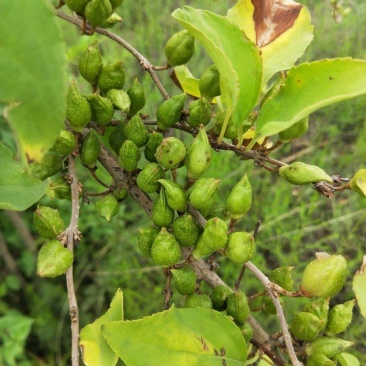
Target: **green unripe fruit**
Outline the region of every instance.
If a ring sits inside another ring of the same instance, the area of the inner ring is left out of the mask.
[[[366,197],[366,169],[362,169],[357,171],[349,183],[349,186],[351,190],[355,192],[364,197]]]
[[[160,232],[160,229],[157,228],[153,226],[143,229],[139,229],[138,246],[141,252],[144,256],[149,257],[151,256],[151,248],[154,241],[157,236]]]
[[[202,124],[206,125],[210,122],[211,118],[211,105],[205,98],[201,98],[199,99],[194,101],[190,104],[189,109],[189,113],[188,124],[193,127],[197,127]]]
[[[165,266],[170,266],[176,264],[181,258],[181,252],[180,247],[178,243],[175,239],[173,235],[171,234],[163,227],[153,242],[151,249],[151,256],[153,261],[156,265]]]
[[[73,80],[68,90],[66,98],[67,104],[66,117],[70,124],[73,130],[78,132],[82,131],[85,126],[90,122],[91,118],[91,108],[86,98],[80,93],[74,80]]]
[[[234,186],[229,195],[226,203],[230,218],[237,220],[241,218],[244,214],[248,212],[251,207],[252,203],[252,187],[248,179],[246,173],[238,183]]]
[[[174,211],[167,204],[164,190],[163,187],[160,191],[158,198],[153,202],[152,211],[152,215],[151,217],[154,224],[159,227],[167,227],[173,222],[174,218]]]
[[[306,366],[336,366],[336,363],[324,355],[322,354],[317,354],[312,356],[307,359]]]
[[[131,103],[130,108],[128,114],[129,116],[133,116],[142,109],[145,105],[146,100],[145,99],[145,94],[143,89],[137,78],[135,78],[132,85],[127,92],[130,98]]]
[[[40,162],[34,162],[30,164],[30,169],[31,175],[38,178],[43,181],[47,178],[52,176],[62,170],[63,166],[62,158],[58,154],[52,153],[48,153],[44,156]]]
[[[126,126],[125,122],[120,122],[109,136],[109,144],[116,154],[119,154],[120,148],[121,150],[122,145],[126,139],[125,130],[125,126]]]
[[[163,168],[168,169],[173,169],[177,168],[184,159],[186,155],[186,149],[182,141],[177,138],[173,137],[169,137],[164,139],[156,150],[155,156],[158,162]]]
[[[244,232],[234,232],[229,235],[227,244],[225,248],[225,255],[231,260],[235,263],[244,263],[249,261],[254,256],[256,248],[255,249],[254,237],[250,233]]]
[[[122,5],[122,4],[124,0],[110,0],[110,2],[112,6],[113,9],[115,9],[121,5]]]
[[[96,40],[88,47],[86,51],[82,56],[79,61],[79,71],[82,77],[89,82],[93,86],[97,84],[98,77],[103,67],[103,62],[101,54]]]
[[[295,337],[299,340],[304,341],[311,341],[315,339],[321,330],[322,325],[320,319],[313,314],[308,312],[299,312],[294,315],[290,327],[291,331]]]
[[[52,198],[64,199],[71,200],[71,190],[70,185],[67,181],[63,176],[62,176],[50,183],[50,189],[52,193],[48,195]]]
[[[316,253],[316,259],[308,264],[305,269],[302,278],[300,290],[305,297],[331,297],[337,294],[342,288],[345,282],[347,275],[347,263],[345,258],[340,255],[330,255],[321,251],[320,253]]]
[[[71,131],[66,130],[62,130],[59,135],[57,139],[56,143],[53,148],[54,151],[63,156],[65,156],[71,154],[74,150],[76,146],[76,139],[74,135]]]
[[[225,247],[228,238],[227,234],[228,228],[226,223],[222,220],[216,217],[207,221],[204,230],[202,234],[199,238],[193,251],[192,250],[192,255],[195,259],[199,259],[203,257],[211,254],[216,251]]]
[[[233,122],[231,117],[230,117],[225,130],[224,137],[230,139],[234,139],[238,137],[238,129]],[[216,119],[216,121],[213,128],[214,133],[218,136],[220,135],[221,131],[222,128],[226,117],[227,111],[223,111],[223,112],[217,114]]]
[[[292,276],[292,272],[294,268],[293,266],[282,266],[271,271],[268,277],[272,282],[277,284],[284,289],[288,291],[292,291],[292,290],[294,283]]]
[[[229,295],[232,294],[232,290],[227,286],[223,285],[217,285],[213,290],[210,295],[211,301],[212,299],[213,308],[218,311],[223,311],[225,310],[227,305],[226,301]]]
[[[182,94],[176,95],[165,101],[158,107],[157,114],[157,124],[158,128],[162,130],[166,130],[173,125],[178,122],[183,111],[186,94],[184,93]]]
[[[33,215],[33,222],[38,233],[44,238],[49,239],[56,239],[58,235],[59,235],[65,230],[65,226],[63,221],[60,215],[58,210],[49,207],[43,206],[38,206]]]
[[[114,108],[112,102],[108,99],[101,96],[97,94],[93,94],[89,96],[88,95],[87,99],[90,105],[92,113],[92,120],[98,124],[103,126],[109,123],[113,117],[114,113]]]
[[[192,205],[201,212],[203,216],[206,216],[217,202],[218,198],[218,186],[220,181],[213,178],[200,178],[193,184],[191,192],[189,196],[189,199]]]
[[[116,89],[109,89],[107,93],[106,92],[106,97],[111,101],[115,109],[120,110],[125,113],[129,111],[131,103],[130,97],[129,96],[124,90]]]
[[[181,246],[189,247],[194,245],[198,239],[200,231],[199,232],[199,227],[194,218],[190,214],[186,214],[177,218],[173,223],[173,232],[175,237]]]
[[[301,120],[297,122],[290,127],[282,131],[278,134],[279,136],[280,141],[284,143],[300,137],[306,133],[308,129],[309,125],[308,123],[309,121],[309,117],[306,117]]]
[[[204,294],[193,293],[186,297],[185,308],[197,308],[212,309],[212,302],[209,296]]]
[[[289,165],[283,166],[279,168],[279,175],[287,180],[289,183],[297,185],[304,185],[317,182],[324,181],[331,183],[333,182],[331,178],[325,171],[318,167],[313,165],[309,165],[301,162],[296,162]]]
[[[354,299],[343,304],[339,304],[333,307],[329,312],[328,320],[325,332],[327,336],[333,336],[345,331],[352,320],[353,308],[355,303]]]
[[[159,180],[165,177],[164,170],[158,164],[154,163],[148,163],[142,170],[139,174],[136,181],[139,188],[146,193],[150,193],[157,192],[160,187]]]
[[[108,65],[104,66],[98,77],[98,86],[101,91],[105,93],[111,89],[122,89],[124,85],[125,79],[125,73],[121,61],[113,64]]]
[[[200,79],[199,84],[199,89],[202,97],[205,97],[208,101],[212,101],[213,98],[220,95],[221,94],[220,85],[220,75],[218,70],[216,66],[212,65],[207,69],[205,70]]]
[[[249,315],[250,311],[247,298],[245,294],[242,292],[236,292],[238,293],[233,293],[228,296],[227,299],[227,304],[226,313],[233,318],[234,322],[238,324],[244,324]]]
[[[346,341],[338,338],[326,337],[322,337],[315,340],[311,343],[306,346],[306,355],[311,356],[321,354],[329,358],[333,358],[338,354],[343,352],[347,348],[353,345],[353,342]]]
[[[138,115],[135,115],[126,125],[125,130],[125,134],[127,139],[134,142],[138,147],[140,147],[144,146],[147,142],[149,138],[149,134],[147,129],[141,119]]]
[[[177,66],[185,64],[190,60],[193,55],[195,50],[194,43],[194,38],[187,30],[183,30],[173,35],[168,41],[165,47],[165,52],[167,60],[168,65],[173,66]]]
[[[138,147],[137,147],[135,143],[129,140],[126,140],[122,145],[122,146],[119,152],[119,162],[121,166],[121,167],[130,172],[136,169],[139,161],[141,157],[141,154]]]
[[[244,324],[240,325],[239,324],[239,328],[247,344],[248,343],[249,343],[253,337],[253,330],[249,323],[245,322]]]
[[[198,133],[187,150],[187,154],[186,156],[185,163],[188,173],[188,177],[192,179],[196,179],[202,174],[206,171],[210,164],[212,155],[211,148],[205,129],[204,129],[203,124],[200,128]]]
[[[113,193],[116,198],[118,202],[122,202],[123,201],[127,198],[128,194],[128,190],[125,188],[122,188],[115,190]]]
[[[171,272],[175,281],[175,286],[178,292],[183,295],[188,295],[194,292],[196,288],[196,281],[197,279],[196,274],[193,269],[187,266],[184,267],[179,269],[172,269]]]
[[[73,11],[83,16],[84,12],[86,6],[90,0],[64,0],[64,3]]]
[[[96,210],[99,216],[106,219],[109,223],[112,217],[116,215],[118,211],[118,202],[116,197],[112,194],[108,194],[108,195],[102,197],[97,200],[95,206],[96,204]]]
[[[263,301],[262,307],[264,312],[269,315],[272,315],[277,314],[277,311],[275,306],[271,298],[269,297],[265,297]],[[283,302],[282,298],[279,298],[279,303],[280,301],[281,306],[283,306]]]
[[[116,13],[112,13],[111,16],[106,19],[100,26],[100,27],[105,28],[112,28],[114,25],[123,21],[122,17],[121,17]]]
[[[165,188],[166,199],[168,204],[172,209],[177,211],[180,212],[185,212],[187,208],[187,199],[186,194],[182,187],[177,183],[164,179],[159,179],[159,183]]]
[[[80,155],[80,159],[83,164],[91,168],[95,166],[97,159],[99,156],[101,151],[101,147],[97,136],[94,130],[90,130],[90,131],[84,140],[81,147]]]
[[[302,311],[314,314],[319,320],[320,322],[320,328],[319,333],[324,331],[326,327],[328,319],[329,307],[329,298],[319,298],[304,307]]]
[[[91,0],[86,6],[84,11],[86,20],[91,24],[93,28],[100,26],[103,23],[111,16],[113,11],[112,6],[109,0]]]
[[[163,135],[160,133],[153,131],[153,132],[149,134],[149,139],[146,145],[145,144],[144,154],[146,159],[151,162],[157,162],[157,160],[155,156],[157,148],[158,148],[163,140]]]

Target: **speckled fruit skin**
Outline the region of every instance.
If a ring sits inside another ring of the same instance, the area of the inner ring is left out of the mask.
[[[111,89],[122,89],[124,85],[125,81],[125,75],[121,60],[113,64],[108,65],[104,66],[98,77],[98,86],[100,90],[104,93]]]
[[[212,309],[212,302],[209,296],[204,294],[201,294],[193,293],[187,297],[186,300],[184,307],[189,308],[199,308]]]
[[[139,229],[138,246],[141,252],[144,256],[149,257],[151,256],[151,248],[154,241],[156,237],[160,232],[160,229],[156,227],[152,226],[149,227],[141,229]]]
[[[308,129],[309,125],[308,123],[309,121],[309,117],[306,117],[301,120],[297,122],[293,125],[287,129],[279,133],[279,138],[281,142],[287,142],[300,137],[306,133]]]
[[[213,290],[210,295],[213,304],[213,308],[218,311],[223,311],[225,310],[227,305],[226,302],[227,298],[232,292],[232,291],[228,286],[222,285],[217,285]]]
[[[90,131],[84,140],[80,150],[80,159],[83,164],[89,167],[94,167],[98,157],[99,157],[101,151],[101,147],[97,136],[94,130],[90,130]]]
[[[57,152],[59,154],[63,156],[69,155],[69,154],[73,152],[76,146],[76,139],[74,135],[71,131],[66,130],[62,130],[59,135],[55,145],[54,144],[53,150]]]
[[[319,354],[322,354],[329,358],[333,358],[338,354],[343,352],[347,348],[353,345],[353,342],[346,341],[339,338],[331,337],[322,337],[318,338],[311,343],[307,345],[305,350],[307,355],[311,356]]]
[[[183,94],[176,95],[163,102],[158,108],[156,115],[157,117],[157,125],[160,130],[166,130],[173,125],[178,122],[183,111],[186,94],[182,93]]]
[[[172,66],[176,66],[185,64],[191,59],[193,55],[195,50],[194,43],[194,38],[187,30],[183,30],[173,35],[168,41],[165,47],[165,52],[167,59],[168,65]]]
[[[152,213],[151,218],[154,224],[159,227],[168,227],[173,222],[174,218],[174,210],[169,207],[166,201],[165,190],[162,188],[160,191],[158,198],[153,202]]]
[[[160,186],[159,180],[165,177],[164,171],[162,167],[156,163],[148,163],[142,170],[137,177],[136,182],[139,188],[146,193],[152,193],[156,192],[160,189],[161,185]]]
[[[312,356],[307,359],[306,366],[336,366],[336,363],[324,355],[322,354],[317,354]]]
[[[243,324],[249,315],[250,311],[246,295],[242,292],[236,292],[238,293],[233,293],[228,296],[227,301],[227,306],[226,310],[227,314],[228,315],[233,317],[235,323],[239,324]]]
[[[33,222],[35,227],[38,232],[43,238],[50,239],[56,239],[59,234],[66,229],[63,221],[60,215],[58,210],[45,206],[38,206],[33,215]]]
[[[127,139],[133,141],[138,147],[142,147],[143,146],[148,142],[149,136],[148,130],[138,115],[135,115],[126,125],[125,130],[125,134]]]
[[[171,272],[173,276],[175,283],[176,290],[181,294],[184,295],[188,295],[194,292],[196,288],[196,281],[197,279],[196,274],[193,269],[187,266],[184,267],[179,269],[172,269]]]
[[[339,304],[335,306],[329,311],[328,320],[325,332],[327,336],[333,336],[345,331],[352,320],[353,312],[353,308],[355,303],[355,299],[351,299],[353,300],[348,301],[343,304]]]
[[[157,161],[163,168],[168,169],[173,169],[177,168],[184,159],[186,155],[186,150],[185,146],[182,141],[177,138],[173,137],[169,137],[162,140],[161,144],[158,147],[155,154]]]
[[[218,96],[221,94],[220,87],[220,75],[216,66],[212,65],[207,69],[205,71],[202,75],[199,82],[199,88],[201,95],[210,101],[216,96]]]
[[[221,181],[213,178],[199,178],[193,185],[190,192],[189,196],[189,200],[193,206],[201,212],[205,216],[207,215],[217,202],[218,198],[218,186]]]
[[[173,233],[180,245],[185,247],[189,247],[194,245],[198,239],[200,232],[199,227],[194,218],[190,214],[186,214],[177,218],[173,223]]]
[[[136,144],[129,140],[126,140],[122,145],[122,146],[119,152],[119,162],[122,168],[126,169],[128,171],[132,171],[136,169],[137,167],[138,162],[141,158],[141,154],[138,147],[137,148]]]
[[[108,19],[109,16],[111,16],[113,11],[112,6],[109,0],[91,0],[86,6],[84,12],[87,21],[94,27],[100,26],[104,21]]]
[[[193,127],[196,128],[201,124],[206,125],[210,122],[211,118],[211,105],[209,101],[208,102],[206,98],[201,98],[199,99],[194,101],[190,104],[189,109],[189,113],[188,124]]]
[[[240,179],[240,180],[233,188],[230,192],[229,196],[228,196],[226,204],[228,209],[229,215],[232,219],[237,220],[239,219],[246,213],[250,210],[252,203],[252,187],[246,174]]]
[[[167,231],[166,228],[162,228],[160,232],[156,237],[153,242],[151,249],[151,255],[153,262],[157,265],[163,266],[165,267],[173,265],[180,261],[181,257],[181,252],[180,247],[174,236]]]
[[[98,77],[103,67],[103,62],[101,54],[96,40],[88,47],[86,51],[82,56],[79,61],[79,71],[82,77],[90,83],[90,84],[95,85],[97,84]]]
[[[137,78],[135,78],[133,82],[133,85],[128,89],[127,94],[129,95],[131,103],[130,108],[128,114],[129,116],[133,116],[142,109],[145,105],[146,100],[145,99],[145,94],[143,89]]]
[[[227,244],[225,248],[225,253],[227,257],[235,263],[244,263],[250,260],[254,256],[256,249],[253,236],[249,233],[245,232],[236,232],[229,235]]]
[[[96,208],[98,215],[105,219],[109,222],[110,221],[112,217],[116,215],[118,211],[118,202],[116,197],[112,194],[107,195],[100,198],[96,201]]]
[[[187,199],[186,194],[182,187],[179,184],[166,179],[159,179],[159,183],[165,188],[166,199],[168,204],[172,209],[177,211],[180,212],[185,212],[187,208]]]
[[[271,281],[277,284],[284,289],[288,291],[292,291],[294,283],[292,276],[292,272],[295,267],[291,266],[282,266],[272,270],[268,276],[270,280]]]
[[[88,95],[87,99],[90,105],[92,113],[92,120],[98,124],[104,126],[110,122],[113,117],[114,113],[114,108],[112,102],[108,99],[101,96],[97,94],[93,94],[89,96]]]
[[[163,140],[164,136],[160,133],[153,131],[149,136],[149,140],[145,146],[144,153],[146,159],[150,162],[157,162],[157,160],[155,156],[157,148],[159,147]]]
[[[321,329],[321,323],[320,319],[311,313],[305,312],[299,312],[294,315],[290,327],[291,331],[296,338],[303,341],[311,341],[315,339],[318,335]]]

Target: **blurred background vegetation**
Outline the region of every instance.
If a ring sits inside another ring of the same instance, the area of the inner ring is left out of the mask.
[[[291,186],[276,175],[253,165],[252,161],[241,161],[228,152],[219,152],[215,157],[206,176],[222,179],[220,193],[223,203],[231,188],[245,172],[249,175],[254,192],[253,207],[244,219],[235,224],[237,230],[253,231],[256,221],[262,221],[257,241],[257,253],[253,262],[266,273],[280,265],[292,265],[296,267],[293,273],[298,285],[304,265],[319,251],[345,255],[349,263],[349,280],[359,266],[366,249],[366,200],[348,191],[339,193],[331,201],[317,194],[310,186]],[[65,365],[69,364],[70,332],[67,298],[64,278],[40,279],[35,274],[36,253],[42,242],[32,227],[33,207],[25,212],[15,213],[0,211],[0,245],[15,262],[11,269],[4,261],[4,250],[0,258],[0,365]],[[136,319],[162,310],[163,298],[161,294],[165,280],[160,268],[153,265],[151,260],[140,255],[137,246],[138,229],[150,224],[148,218],[130,198],[122,203],[118,214],[109,224],[96,214],[93,202],[82,206],[79,225],[83,238],[76,249],[75,275],[81,326],[88,324],[105,312],[113,295],[118,287],[123,289],[126,319]],[[305,136],[277,150],[272,157],[287,162],[297,160],[320,166],[329,173],[349,177],[360,168],[365,168],[366,146],[366,97],[361,97],[325,108],[310,116],[310,128]],[[236,2],[223,0],[161,1],[125,0],[119,11],[124,21],[113,30],[134,46],[155,65],[163,65],[165,61],[163,48],[170,36],[181,28],[169,15],[174,9],[185,4],[195,7],[208,9],[223,15]],[[343,6],[351,11],[341,19],[333,14],[331,1],[303,0],[303,4],[309,7],[314,23],[314,40],[300,61],[308,61],[331,57],[345,57],[366,58],[366,3],[362,0],[343,1]],[[88,92],[87,85],[77,74],[78,59],[92,40],[98,39],[105,63],[123,60],[126,71],[126,89],[137,75],[144,87],[148,103],[143,112],[155,117],[156,108],[163,100],[147,73],[143,72],[134,58],[117,44],[99,35],[80,37],[80,31],[72,25],[60,20],[65,39],[69,64],[69,79],[76,78],[84,92]],[[366,322],[355,309],[352,326],[340,337],[355,341],[355,346],[350,352],[360,357],[360,364],[366,364]],[[233,286],[240,267],[220,258],[218,272],[229,285]],[[198,44],[198,50],[189,65],[198,78],[211,61]],[[40,203],[59,209],[68,223],[70,205],[68,201],[53,202],[46,196]],[[98,192],[102,189],[82,167],[79,174],[87,192]],[[271,333],[280,329],[275,315],[254,314]],[[308,300],[300,299],[285,299],[285,309],[288,319]],[[241,287],[249,294],[254,294],[262,287],[248,272]],[[354,297],[349,283],[331,303],[343,302]],[[159,74],[171,96],[180,92],[169,80],[169,72]],[[15,363],[5,363],[1,349],[5,345],[13,349]],[[11,139],[4,120],[0,120],[2,138]],[[1,334],[6,325],[5,319],[12,324],[12,335]],[[180,307],[185,299],[174,293],[173,301]],[[253,308],[260,305],[258,301],[253,303]],[[107,179],[101,170],[100,176]]]

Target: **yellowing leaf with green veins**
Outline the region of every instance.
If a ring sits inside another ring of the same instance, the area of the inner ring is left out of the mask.
[[[173,307],[168,310],[139,320],[129,321],[118,321],[105,324],[102,328],[102,333],[111,347],[124,362],[136,366],[145,366],[148,360],[149,366],[173,365],[178,366],[194,365],[207,366],[220,366],[224,364],[228,366],[244,366],[247,358],[247,349],[245,341],[238,328],[227,316],[213,310],[193,308],[177,309]]]
[[[64,124],[66,100],[65,95],[65,55],[64,44],[58,24],[49,4],[44,1],[38,1],[18,0],[16,7],[13,0],[2,0],[0,4],[0,12],[2,19],[0,23],[0,100],[8,104],[5,116],[15,134],[24,161],[25,154],[30,160],[40,160],[46,151],[53,146]],[[31,17],[30,14],[37,14]]]
[[[101,328],[104,324],[115,321],[119,321],[124,319],[123,304],[123,293],[119,288],[111,301],[110,307],[105,314],[92,323],[85,326],[80,332],[80,345],[83,361],[88,366],[102,366],[106,365],[111,366],[115,365],[118,361],[118,357],[107,343],[102,334]]]
[[[363,317],[366,318],[366,256],[364,256],[363,263],[360,269],[355,275],[353,279],[352,288],[355,294],[357,302],[357,304]]]

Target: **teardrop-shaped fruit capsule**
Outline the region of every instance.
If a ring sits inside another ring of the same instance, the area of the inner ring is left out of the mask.
[[[190,104],[189,109],[189,113],[188,124],[193,127],[197,127],[202,124],[202,125],[206,125],[210,122],[211,118],[211,104],[205,98],[201,98],[199,99],[194,101]]]
[[[292,275],[292,272],[294,268],[293,266],[282,266],[271,271],[268,277],[271,281],[277,284],[284,289],[288,291],[292,291],[292,290],[294,283]]]
[[[50,239],[56,239],[58,235],[59,235],[65,230],[65,226],[64,222],[60,216],[59,211],[45,206],[38,206],[33,215],[33,222],[37,231],[43,238]]]
[[[333,307],[329,312],[328,320],[325,332],[327,336],[333,336],[345,331],[352,320],[353,308],[355,303],[355,299],[348,301],[343,304],[339,304]]]
[[[125,73],[121,61],[112,64],[104,66],[98,77],[98,86],[100,90],[104,93],[111,89],[122,89],[124,85],[125,79]]]
[[[238,326],[247,344],[248,343],[249,343],[253,337],[253,330],[249,323],[247,322],[245,322],[245,323]]]
[[[309,263],[306,267],[303,273],[300,289],[303,295],[307,297],[331,297],[338,293],[342,288],[345,282],[347,275],[347,263],[345,258],[340,255],[330,255],[324,252],[316,253],[316,259]]]
[[[163,168],[168,169],[173,169],[177,168],[182,161],[183,161],[186,156],[186,150],[185,146],[182,141],[174,137],[164,138],[163,140],[158,148],[157,148],[155,156],[158,162]]]
[[[96,206],[96,210],[99,216],[106,219],[109,223],[112,217],[116,215],[118,211],[118,202],[116,198],[113,194],[108,194],[104,196],[103,196],[97,200],[95,204]]]
[[[157,192],[160,187],[159,180],[165,177],[164,171],[161,166],[155,163],[148,163],[142,170],[137,177],[136,181],[139,188],[146,193],[150,193]]]
[[[82,15],[84,14],[85,6],[91,1],[89,0],[64,0],[63,2],[73,11],[74,11],[79,14]]]
[[[116,154],[119,154],[120,148],[121,150],[122,145],[126,139],[125,131],[125,127],[126,125],[124,121],[121,121],[114,129],[109,136],[109,144]]]
[[[122,202],[123,201],[127,198],[128,194],[128,190],[125,188],[118,188],[120,189],[116,189],[113,193],[116,198],[118,202]]]
[[[171,234],[163,227],[160,232],[155,238],[151,248],[151,255],[153,262],[157,265],[163,266],[165,267],[173,265],[180,261],[181,257],[181,250],[179,245],[172,234]]]
[[[123,21],[122,17],[121,17],[116,13],[112,13],[111,16],[106,19],[100,26],[100,27],[105,28],[111,28],[118,23],[119,23]]]
[[[166,130],[173,125],[178,122],[183,111],[186,94],[182,93],[183,94],[176,95],[163,102],[158,108],[157,113],[157,124],[158,128],[162,130]]]
[[[112,6],[109,0],[92,0],[86,5],[84,13],[86,19],[94,28],[98,26],[99,26],[110,17],[113,11]]]
[[[204,97],[210,102],[211,102],[213,98],[220,95],[221,94],[220,85],[220,75],[218,70],[216,66],[212,64],[209,68],[205,70],[200,79],[199,84],[199,89],[202,97]]]
[[[201,212],[203,216],[206,216],[217,202],[218,198],[218,186],[220,181],[213,178],[200,178],[193,184],[191,192],[189,196],[189,200],[193,206]]]
[[[79,71],[82,77],[86,80],[92,85],[95,86],[97,83],[98,77],[103,67],[103,62],[101,54],[96,40],[88,47],[86,51],[82,56],[79,61]]]
[[[304,185],[321,181],[325,181],[331,184],[333,181],[329,175],[325,173],[325,171],[320,168],[316,166],[307,164],[300,162],[296,162],[289,165],[283,166],[279,168],[279,175],[286,179],[289,183],[297,185]]]
[[[40,162],[34,162],[30,164],[30,169],[31,175],[38,178],[43,181],[47,178],[52,176],[61,171],[63,167],[63,163],[62,159],[58,154],[54,153],[48,153],[44,156]]]
[[[167,205],[164,189],[161,189],[158,197],[153,203],[152,211],[152,215],[151,217],[154,224],[159,227],[167,227],[173,222],[174,218],[174,211]]]
[[[132,85],[127,92],[130,98],[131,103],[130,108],[128,114],[129,116],[133,116],[142,109],[145,105],[146,100],[145,99],[145,94],[143,89],[137,78],[135,78]]]
[[[255,252],[255,248],[254,237],[250,233],[246,232],[234,232],[229,235],[227,244],[225,248],[225,255],[231,260],[235,263],[244,263],[250,260],[254,256]]]
[[[279,133],[279,138],[281,142],[285,143],[292,140],[300,137],[306,133],[308,129],[309,125],[308,123],[309,121],[309,117],[306,117],[301,120],[297,122],[290,127]]]
[[[131,103],[131,101],[129,95],[124,90],[116,89],[109,89],[107,93],[106,92],[106,97],[111,101],[113,105],[116,110],[120,110],[125,113],[129,111]]]
[[[157,160],[155,156],[157,148],[158,148],[163,140],[163,135],[160,133],[153,131],[153,132],[149,134],[149,139],[146,145],[145,144],[144,154],[146,159],[151,162],[157,162]]]
[[[355,192],[364,197],[366,197],[366,169],[359,169],[355,174],[349,183],[350,189]]]
[[[177,211],[180,212],[185,212],[187,208],[187,199],[186,194],[183,188],[177,183],[164,179],[159,179],[159,183],[165,188],[166,199],[168,204],[172,209]]]
[[[338,354],[343,352],[347,348],[353,345],[354,343],[337,338],[329,337],[322,337],[316,339],[311,343],[306,346],[306,354],[309,356],[320,354],[322,354],[329,358],[333,358]]]
[[[325,329],[328,321],[329,305],[330,298],[326,298],[319,298],[313,301],[305,306],[304,307],[302,311],[304,312],[308,312],[313,314],[319,319],[320,323],[320,329],[319,333],[324,332]]]
[[[91,168],[95,166],[97,159],[99,156],[101,151],[101,147],[97,136],[94,130],[90,130],[90,131],[84,140],[81,147],[80,155],[80,159],[83,164]]]
[[[51,182],[50,187],[51,194],[46,193],[52,198],[64,199],[71,200],[71,190],[70,185],[65,178],[65,177],[61,176]]]
[[[141,252],[144,256],[149,257],[151,256],[151,248],[154,241],[156,237],[160,232],[160,229],[157,228],[153,226],[148,227],[143,229],[139,229],[138,246]]]
[[[232,219],[237,220],[241,218],[244,214],[248,212],[251,207],[252,203],[252,187],[248,179],[246,173],[238,183],[234,186],[229,195],[227,201],[227,207],[229,215]]]
[[[136,144],[129,140],[126,140],[122,145],[122,146],[119,152],[119,162],[121,166],[121,167],[130,172],[136,169],[139,161],[141,157],[141,154],[139,149],[136,145]]]
[[[229,295],[227,299],[227,304],[226,313],[233,318],[234,322],[238,324],[243,324],[248,317],[250,312],[248,301],[246,295],[242,292],[237,292]]]
[[[149,134],[147,129],[141,119],[138,115],[135,115],[126,125],[125,130],[125,134],[127,139],[134,142],[138,147],[140,147],[144,146],[147,142],[149,138]]]
[[[206,132],[202,124],[197,135],[188,148],[185,163],[188,173],[188,177],[192,179],[197,179],[202,173],[206,171],[210,164],[212,155],[211,148]]]
[[[225,130],[224,137],[230,139],[234,139],[238,137],[238,129],[233,122],[231,117],[230,117]],[[213,128],[213,132],[218,136],[220,135],[226,116],[227,112],[228,111],[224,111],[219,113],[216,115],[216,121]]]
[[[330,359],[326,356],[322,354],[315,354],[307,359],[306,364],[306,366],[336,366],[336,363]]]
[[[195,50],[194,43],[194,38],[187,30],[183,30],[173,35],[168,41],[165,47],[165,52],[167,59],[168,65],[172,66],[176,66],[186,64],[190,60],[193,55]]]
[[[315,339],[318,335],[321,330],[321,321],[314,314],[306,312],[299,312],[294,315],[290,327],[291,331],[295,337],[299,340],[304,341],[311,341]]]
[[[187,308],[197,308],[212,309],[212,302],[209,296],[204,294],[193,293],[188,296],[187,295],[186,301],[184,307]]]
[[[180,245],[185,247],[189,247],[194,245],[198,239],[200,231],[198,225],[192,215],[186,214],[177,218],[173,223],[173,233]]]
[[[82,131],[85,126],[90,122],[91,118],[91,108],[86,98],[80,93],[74,80],[73,80],[68,90],[66,98],[67,102],[66,118],[70,123],[72,129],[78,132]]]
[[[179,269],[172,269],[171,272],[173,276],[175,282],[175,286],[178,292],[183,295],[188,295],[194,292],[196,288],[196,278],[197,280],[196,274],[193,269],[187,266],[184,267]]]
[[[74,135],[71,131],[66,130],[62,130],[59,135],[57,139],[56,143],[53,148],[54,151],[63,156],[69,155],[69,154],[73,152],[76,146],[76,139]]]
[[[213,308],[218,311],[223,311],[225,310],[227,306],[226,301],[228,297],[232,292],[232,291],[228,286],[222,285],[217,285],[213,290],[210,295],[213,304]]]
[[[97,94],[93,94],[89,96],[88,95],[87,99],[91,107],[92,116],[92,120],[98,124],[103,126],[109,123],[113,117],[114,113],[114,108],[112,102],[108,99],[101,96]]]

